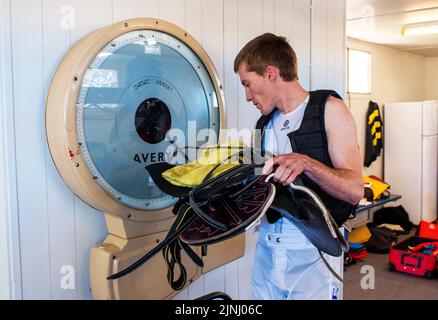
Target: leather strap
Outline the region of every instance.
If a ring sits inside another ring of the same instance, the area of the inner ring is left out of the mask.
[[[162,250],[168,245],[175,241],[181,233],[187,229],[191,224],[197,216],[193,212],[188,204],[183,204],[180,208],[179,212],[182,213],[177,215],[177,218],[172,227],[175,226],[174,232],[169,232],[164,240],[158,245],[134,263],[126,268],[108,277],[107,276],[107,280],[114,280],[122,277],[132,272],[138,268]]]

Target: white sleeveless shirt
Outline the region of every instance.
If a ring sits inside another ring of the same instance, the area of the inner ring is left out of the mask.
[[[305,100],[294,110],[288,113],[283,114],[277,109],[266,127],[264,141],[265,150],[269,151],[276,155],[291,153],[293,152],[288,135],[291,132],[298,130],[301,125],[306,107],[310,97],[308,95]]]

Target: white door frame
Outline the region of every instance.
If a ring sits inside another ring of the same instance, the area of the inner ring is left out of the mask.
[[[12,61],[11,46],[11,0],[0,0],[0,299],[22,299],[20,248],[19,241],[19,227],[17,193],[15,142],[13,95]]]

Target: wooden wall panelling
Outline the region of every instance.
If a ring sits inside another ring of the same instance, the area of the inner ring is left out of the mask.
[[[327,88],[328,82],[328,56],[327,52],[328,42],[328,31],[327,27],[328,19],[327,13],[328,13],[328,0],[312,0],[312,22],[311,26],[312,30],[311,57],[311,90],[322,89]]]
[[[185,30],[201,44],[203,44],[203,31],[202,27],[204,19],[202,5],[203,7],[203,0],[186,0],[185,7],[185,26],[186,24]]]
[[[74,204],[75,208],[76,246],[77,272],[77,277],[76,281],[77,285],[79,299],[92,299],[89,280],[89,256],[91,247],[102,242],[107,234],[106,226],[103,214],[90,206],[75,196]],[[76,28],[71,31],[71,37],[72,45],[91,32],[101,28],[112,24],[113,18],[112,2],[105,0],[97,0],[93,1],[81,0],[71,0],[75,11],[76,21]]]
[[[17,194],[16,171],[15,140],[14,121],[13,98],[13,83],[12,60],[11,37],[11,0],[0,0],[0,129],[0,148],[3,152],[0,155],[0,193],[2,197],[0,205],[0,299],[22,299],[21,267]]]
[[[262,25],[262,29],[263,33],[268,32],[272,33],[276,33],[276,13],[277,15],[276,9],[278,0],[263,0],[263,8]]]
[[[286,37],[288,39],[291,46],[294,47],[293,30],[294,25],[293,22],[294,15],[293,14],[293,10],[294,0],[275,0],[275,31],[277,35]]]
[[[298,64],[298,75],[300,83],[306,90],[310,90],[310,78],[311,40],[311,17],[310,0],[294,0],[292,9],[293,15],[293,27],[292,44],[297,56]]]
[[[51,298],[50,277],[50,252],[48,228],[47,203],[46,161],[44,123],[43,64],[42,29],[42,12],[41,1],[37,0],[24,1],[11,1],[11,31],[12,39],[13,75],[16,152],[18,207],[19,212],[23,299],[46,299]]]
[[[48,228],[50,248],[51,294],[52,299],[77,299],[77,287],[75,282],[77,269],[76,260],[76,246],[74,196],[62,180],[52,160],[46,140],[45,141],[47,193]],[[44,104],[45,105],[49,88],[54,74],[63,57],[70,48],[70,32],[74,24],[74,9],[71,5],[69,0],[42,0],[43,58],[43,80]]]
[[[224,14],[223,18],[224,38],[224,48],[223,52],[224,56],[224,91],[226,104],[228,129],[238,129],[238,106],[239,96],[238,91],[240,84],[238,77],[234,72],[234,59],[238,52],[239,47],[238,38],[238,1],[232,0],[224,0]]]
[[[204,295],[204,275],[201,275],[201,277],[194,281],[186,290],[186,294],[184,295],[185,299],[189,299],[192,300]],[[178,295],[181,296],[178,298],[181,298],[182,295]]]
[[[345,0],[337,0],[333,1],[321,0],[313,0],[312,5],[312,32],[311,71],[311,90],[322,89],[332,89],[337,91],[343,97],[345,93]]]
[[[112,0],[113,12],[113,23],[124,20],[135,18],[158,18],[158,12],[159,0],[149,0],[145,1],[143,0]]]
[[[263,3],[262,0],[238,0],[238,48],[239,50],[249,41],[262,33],[263,7]],[[238,125],[239,129],[246,128],[250,129],[254,128],[255,123],[259,116],[259,111],[250,103],[246,102],[245,93],[242,85],[239,86]]]
[[[186,27],[185,1],[177,0],[159,0],[159,18],[175,24],[184,30]]]

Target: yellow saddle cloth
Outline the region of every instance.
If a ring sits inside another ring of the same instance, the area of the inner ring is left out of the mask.
[[[244,142],[229,142],[227,143],[218,144],[207,146],[200,154],[196,161],[181,165],[176,166],[163,172],[162,177],[174,185],[185,187],[194,187],[200,184],[209,172],[218,164],[245,147]],[[235,157],[229,159],[219,166],[213,173],[212,177],[219,175],[219,174],[228,170],[239,164],[239,157]]]

